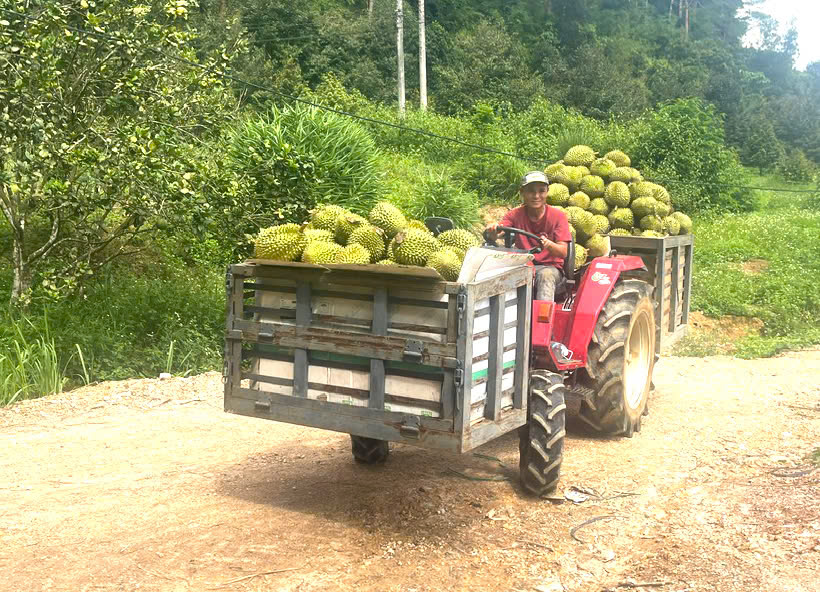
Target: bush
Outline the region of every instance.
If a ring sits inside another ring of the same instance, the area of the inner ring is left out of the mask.
[[[791,149],[785,154],[777,164],[777,171],[786,181],[802,183],[812,181],[814,177],[818,174],[818,166],[808,159],[803,151],[799,149]]]

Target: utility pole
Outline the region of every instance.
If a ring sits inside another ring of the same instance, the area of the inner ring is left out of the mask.
[[[396,16],[397,34],[398,75],[399,111],[401,117],[403,118],[405,114],[405,87],[404,64],[403,37],[403,15],[402,0],[397,0]]]
[[[372,16],[374,0],[368,0],[367,6],[368,14],[368,18],[372,18]]]
[[[425,0],[418,0],[419,30],[419,72],[420,94],[420,106],[421,110],[426,110],[427,106],[427,87],[426,64],[426,47],[425,24]]]

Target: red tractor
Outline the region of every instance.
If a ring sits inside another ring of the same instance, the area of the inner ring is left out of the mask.
[[[641,428],[641,419],[646,412],[656,354],[655,308],[652,285],[629,276],[629,271],[647,271],[641,257],[617,255],[613,250],[606,256],[594,258],[576,271],[574,242],[570,242],[563,268],[563,280],[556,289],[555,302],[532,300],[531,354],[528,423],[519,428],[521,481],[525,489],[534,494],[541,494],[553,489],[557,483],[562,455],[567,399],[580,399],[579,418],[603,434],[630,436]],[[522,252],[512,247],[518,234],[540,241],[539,237],[519,229],[499,226],[504,232],[505,247],[497,247],[489,239],[483,248]]]

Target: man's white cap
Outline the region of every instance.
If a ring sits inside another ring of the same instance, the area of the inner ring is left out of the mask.
[[[523,176],[520,183],[520,188],[532,183],[539,182],[546,184],[549,184],[547,176],[543,172],[539,171],[533,171],[529,172]]]

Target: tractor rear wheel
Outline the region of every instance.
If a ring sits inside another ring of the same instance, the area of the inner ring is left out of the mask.
[[[624,435],[629,437],[641,428],[641,418],[646,412],[655,360],[656,327],[651,285],[641,280],[625,279],[616,284],[598,318],[588,352],[586,371],[581,373],[582,383],[596,392],[593,399],[582,404],[580,418],[597,430],[612,435]]]
[[[351,434],[352,453],[356,461],[365,464],[374,464],[384,462],[388,456],[389,452],[388,442],[384,440],[375,439]]]
[[[566,388],[561,375],[543,370],[535,370],[530,375],[530,386],[528,404],[528,423],[519,429],[520,469],[520,477],[522,485],[527,492],[537,495],[545,494],[555,489],[558,483],[565,431],[566,403],[565,405]]]

